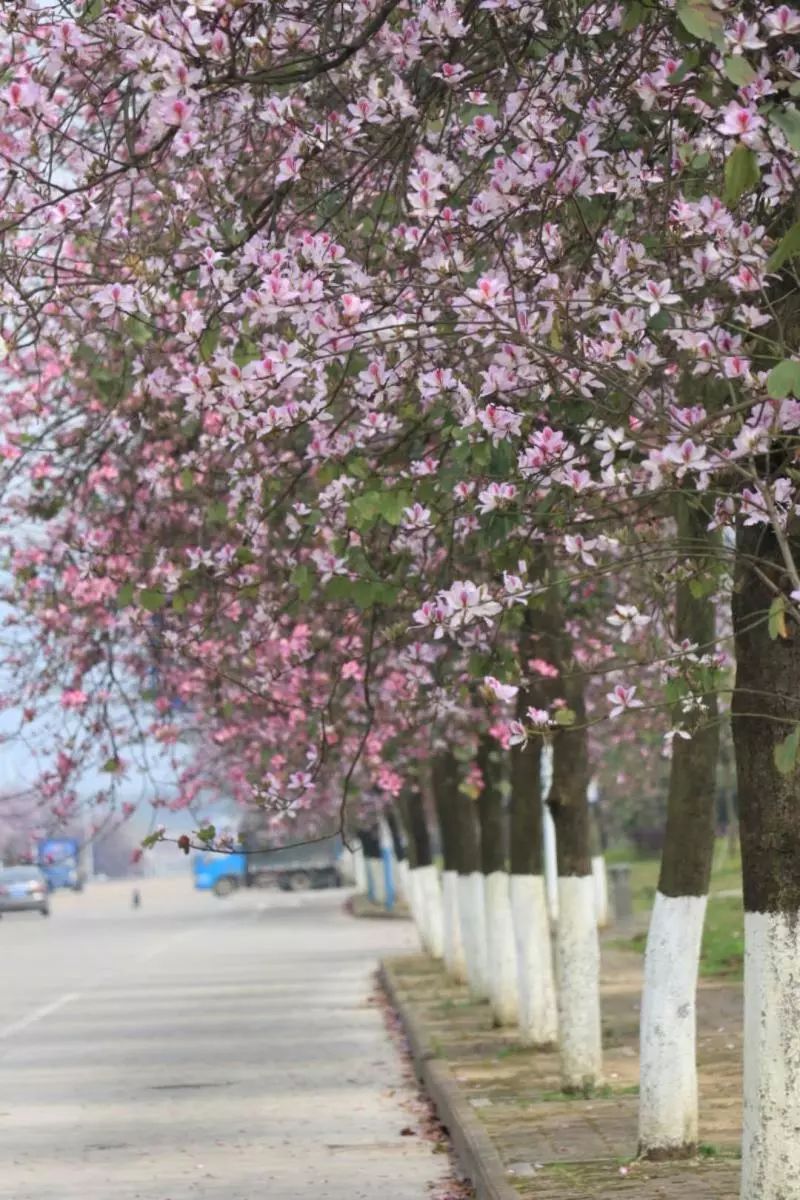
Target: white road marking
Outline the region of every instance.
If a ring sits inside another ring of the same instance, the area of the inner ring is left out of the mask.
[[[0,1041],[11,1037],[58,1010],[67,1004],[79,998],[82,993],[72,992],[63,995],[56,1000],[35,1010],[23,1018],[7,1026],[0,1031]]]

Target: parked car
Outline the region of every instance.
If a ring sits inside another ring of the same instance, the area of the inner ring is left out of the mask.
[[[0,913],[18,911],[37,911],[43,916],[50,916],[47,879],[36,865],[24,865],[4,868],[0,872]]]

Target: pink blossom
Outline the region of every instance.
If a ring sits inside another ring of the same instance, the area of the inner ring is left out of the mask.
[[[547,710],[529,706],[526,710],[526,719],[533,728],[538,730],[549,729],[551,722],[550,714]]]
[[[559,669],[555,666],[542,658],[534,658],[529,661],[528,666],[531,671],[544,678],[557,678],[559,674]]]
[[[568,554],[578,557],[585,565],[596,566],[596,560],[591,551],[597,546],[597,539],[586,539],[580,534],[564,536],[564,546]]]
[[[723,119],[717,127],[720,132],[729,136],[741,137],[746,134],[752,133],[764,126],[764,120],[753,107],[743,106],[733,100],[725,109]]]
[[[483,682],[484,688],[497,699],[503,702],[509,702],[515,698],[519,690],[517,686],[502,683],[492,676],[485,676]]]
[[[640,613],[634,605],[617,604],[614,610],[607,618],[607,623],[619,629],[621,640],[626,643],[630,640],[637,631],[646,627],[651,621],[650,617]]]
[[[786,5],[782,5],[764,15],[764,22],[770,37],[800,32],[800,12]]]
[[[606,699],[613,705],[608,715],[614,719],[629,708],[643,707],[643,702],[635,697],[637,690],[635,686],[627,687],[621,684],[614,687],[613,691],[607,694]]]
[[[341,298],[341,306],[345,320],[350,321],[355,321],[369,308],[369,302],[364,300],[352,293],[344,293]]]

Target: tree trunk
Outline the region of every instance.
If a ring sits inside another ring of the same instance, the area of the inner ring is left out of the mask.
[[[441,838],[444,869],[442,879],[443,934],[443,956],[446,970],[457,981],[466,982],[466,962],[460,922],[458,898],[458,873],[461,856],[461,825],[458,814],[461,799],[458,793],[458,768],[454,756],[448,750],[435,754],[432,765],[432,785]]]
[[[431,842],[425,810],[424,798],[419,790],[415,789],[403,795],[400,802],[407,834],[409,866],[409,898],[412,911],[424,948],[435,958],[441,958],[443,953],[443,920],[441,890],[438,871],[433,861]]]
[[[477,808],[476,802],[461,794],[458,798],[458,818],[460,822],[459,841],[460,858],[458,869],[458,907],[462,940],[466,962],[467,982],[473,999],[481,1001],[489,998],[489,985],[486,938],[484,877],[481,868],[481,854]]]
[[[797,767],[782,774],[773,755],[800,720],[800,629],[789,617],[771,640],[765,619],[775,596],[763,576],[785,592],[791,589],[773,531],[758,525],[738,529],[733,611],[737,669],[732,711],[737,771],[745,918],[744,1124],[742,1154],[742,1200],[785,1200],[797,1196],[800,1177],[800,948],[800,772]],[[788,544],[796,562],[800,557],[800,537],[795,535]]]
[[[553,737],[553,775],[548,802],[556,827],[558,869],[557,967],[561,1069],[563,1090],[590,1092],[602,1081],[602,1045],[599,988],[599,950],[590,849],[589,807],[587,793],[589,781],[588,739],[582,674],[568,647],[562,642],[560,691],[575,716],[575,727],[557,731]]]
[[[696,990],[703,927],[714,848],[716,781],[719,735],[717,696],[710,679],[702,699],[707,711],[689,741],[676,736],[673,741],[667,819],[659,882],[648,934],[640,1034],[639,1153],[647,1158],[660,1159],[692,1156],[699,1140],[696,1059]],[[699,500],[681,492],[676,499],[680,576],[675,593],[675,641],[695,644],[699,655],[711,652],[715,638],[715,601],[713,596],[693,596],[692,586],[708,568],[708,554],[715,548],[717,536],[708,532],[708,514]],[[673,709],[673,722],[678,726],[683,715],[679,704]]]
[[[607,870],[603,846],[598,801],[590,802],[589,810],[590,824],[590,845],[591,865],[594,887],[596,917],[598,928],[604,928],[608,925],[609,917],[608,886]]]
[[[518,1017],[517,970],[506,852],[506,824],[500,787],[500,772],[493,739],[486,733],[479,742],[478,761],[483,778],[483,786],[478,802],[481,837],[481,862],[484,879],[487,956],[489,996],[494,1024],[499,1026],[516,1024]]]
[[[524,1044],[549,1048],[557,1039],[557,1012],[549,918],[543,869],[541,764],[543,743],[537,736],[525,746],[513,746],[511,753],[510,891],[517,956],[520,1036]],[[518,701],[518,714],[522,720],[532,698],[521,689]]]
[[[361,828],[358,832],[363,850],[368,899],[374,903],[382,903],[385,898],[385,886],[379,836],[376,824],[368,827]]]

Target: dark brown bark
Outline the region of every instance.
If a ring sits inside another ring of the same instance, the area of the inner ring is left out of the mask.
[[[433,860],[430,834],[425,809],[424,798],[417,789],[403,794],[400,802],[407,836],[409,864],[412,869],[430,865]]]
[[[442,844],[443,863],[445,871],[456,871],[460,870],[461,852],[461,822],[459,818],[459,810],[464,798],[460,796],[458,791],[459,773],[455,758],[448,750],[435,754],[432,765],[432,785]]]
[[[477,806],[476,802],[466,796],[458,795],[457,819],[459,823],[459,841],[460,859],[458,868],[459,874],[466,875],[481,871],[481,848]]]
[[[737,671],[732,707],[732,722],[736,760],[745,911],[755,912],[800,912],[800,768],[783,775],[775,764],[774,751],[800,720],[800,628],[787,616],[782,636],[770,638],[766,618],[775,594],[765,581],[764,575],[785,593],[791,589],[779,545],[771,529],[757,525],[738,529],[733,609]],[[795,535],[789,544],[795,560],[800,562],[800,536]]]
[[[377,825],[362,828],[357,831],[362,847],[364,855],[369,858],[380,858],[381,855],[379,835]]]
[[[543,741],[537,734],[524,746],[512,746],[510,758],[511,803],[510,822],[510,873],[515,874],[528,874],[539,875],[543,874],[543,825],[541,772]],[[535,615],[529,608],[524,615],[519,645],[520,670],[524,681],[530,672],[528,664],[533,652],[535,635],[544,633],[545,622],[541,613]],[[539,678],[522,686],[517,697],[517,718],[525,724],[528,707],[547,709],[551,698],[546,681]]]
[[[718,705],[716,692],[710,689],[701,696],[707,710],[688,741],[677,736],[673,740],[666,828],[658,888],[662,894],[673,897],[705,895],[708,890],[714,850],[716,777],[719,743]],[[685,640],[697,645],[699,656],[713,651],[715,636],[715,601],[713,597],[692,595],[692,582],[702,578],[709,566],[708,553],[715,548],[717,536],[708,532],[709,514],[697,498],[681,492],[676,499],[680,575],[675,598],[675,640],[679,643]],[[672,719],[677,727],[683,721],[680,706],[676,705]]]
[[[407,856],[407,850],[403,835],[403,831],[397,813],[391,810],[387,812],[386,817],[392,839],[395,855],[398,861],[403,861]]]
[[[560,691],[575,718],[573,726],[558,730],[553,736],[553,777],[547,801],[556,827],[558,870],[560,876],[591,875],[590,832],[590,817],[587,791],[590,779],[590,771],[584,690],[585,678],[574,658],[567,640],[562,638],[559,665],[561,672]]]
[[[511,808],[510,831],[510,870],[512,874],[528,874],[541,875],[543,871],[541,769],[542,741],[538,736],[531,739],[525,747],[515,745],[511,752]]]
[[[480,827],[481,870],[487,875],[506,870],[507,861],[506,850],[506,824],[500,787],[501,772],[496,753],[494,739],[485,734],[480,740],[478,752],[478,763],[485,782],[478,800],[478,812]]]

